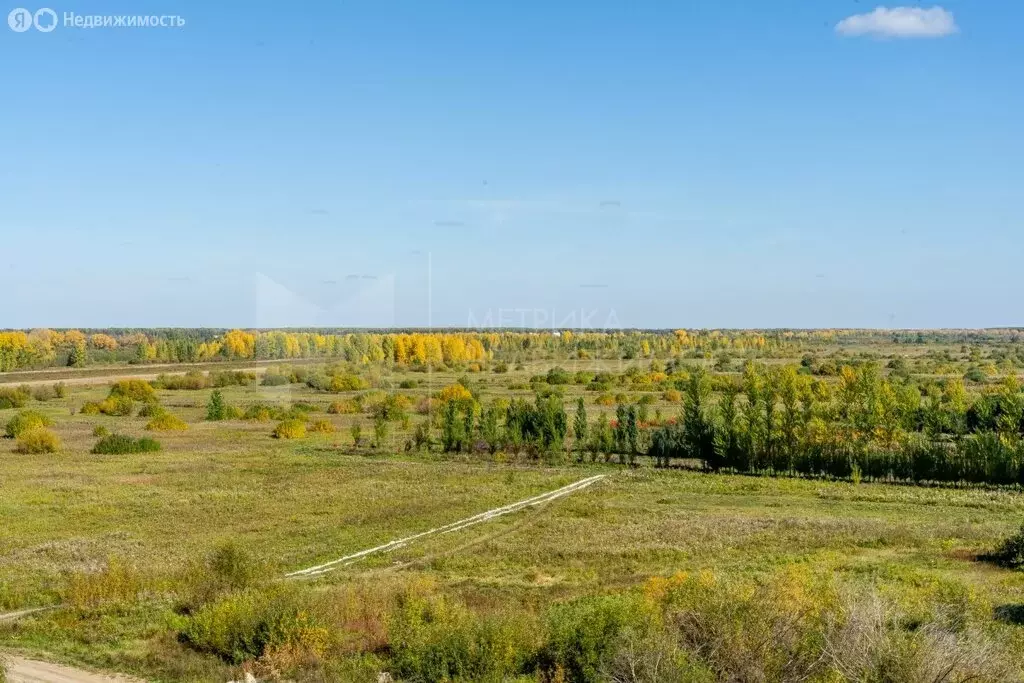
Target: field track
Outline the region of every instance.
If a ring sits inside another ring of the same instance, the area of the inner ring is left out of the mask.
[[[478,524],[530,507],[540,505],[577,492],[603,479],[607,475],[595,475],[554,490],[494,509],[426,531],[352,554],[321,564],[286,574],[286,578],[305,578],[317,576],[351,564],[370,555],[387,552],[404,546],[410,543],[430,536],[454,532]]]

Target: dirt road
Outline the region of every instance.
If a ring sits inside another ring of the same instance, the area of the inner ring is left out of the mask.
[[[141,679],[118,675],[114,676],[94,673],[71,667],[19,657],[5,656],[4,661],[7,667],[7,680],[11,683],[142,683]]]
[[[505,515],[533,506],[540,505],[581,490],[602,479],[607,475],[595,475],[552,491],[494,509],[426,531],[352,554],[318,565],[286,574],[287,578],[314,577],[351,564],[372,554],[387,552],[404,546],[411,542],[434,535],[454,532]]]

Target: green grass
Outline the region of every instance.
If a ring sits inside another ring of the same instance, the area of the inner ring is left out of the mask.
[[[261,557],[275,575],[326,561],[561,486],[597,472],[610,475],[592,488],[559,501],[451,534],[432,537],[311,580],[294,581],[300,591],[338,603],[361,585],[386,592],[424,581],[475,609],[541,612],[554,602],[578,596],[627,591],[652,577],[706,571],[725,577],[763,578],[795,566],[807,567],[854,591],[877,590],[905,601],[930,601],[943,591],[966,591],[985,614],[1024,603],[1024,573],[1002,570],[974,559],[1021,526],[1024,497],[1012,491],[895,486],[718,475],[594,465],[530,466],[485,455],[399,454],[407,433],[394,424],[393,449],[352,451],[348,426],[360,422],[365,436],[373,432],[367,415],[326,415],[329,402],[359,393],[323,394],[299,386],[223,388],[228,405],[313,403],[338,431],[292,441],[272,439],[273,423],[203,420],[210,391],[158,391],[161,402],[189,424],[189,431],[160,433],[161,452],[126,455],[91,455],[96,424],[139,438],[149,418],[71,415],[69,408],[107,395],[107,386],[75,387],[68,398],[30,405],[50,417],[65,447],[54,455],[17,455],[8,441],[0,445],[0,608],[5,610],[67,602],[69,572],[95,572],[113,558],[136,573],[143,588],[94,613],[65,607],[0,626],[0,644],[44,656],[171,680],[223,680],[236,672],[215,658],[190,651],[175,641],[168,619],[183,570],[229,539]],[[531,394],[506,388],[541,370],[533,367],[503,375],[473,375],[485,397]],[[985,624],[1024,655],[1021,627],[988,619]],[[415,399],[456,380],[457,373],[434,373],[422,387],[399,391]],[[384,665],[352,646],[337,665],[374,670]],[[566,386],[566,402],[583,394],[593,420],[595,393]],[[674,415],[678,407],[661,401],[652,407]],[[1,424],[18,411],[3,410]],[[371,629],[362,621],[353,634]]]

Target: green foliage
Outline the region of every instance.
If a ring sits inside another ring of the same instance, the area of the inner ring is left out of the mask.
[[[22,408],[31,396],[21,388],[0,388],[0,409]]]
[[[152,452],[161,451],[161,444],[154,439],[147,437],[135,438],[125,435],[114,433],[101,438],[92,448],[91,453],[96,454],[122,454]]]
[[[25,431],[42,427],[49,427],[53,425],[52,419],[43,414],[33,410],[26,410],[20,412],[9,420],[6,426],[5,435],[8,438],[15,438]]]
[[[326,413],[331,414],[339,415],[360,413],[361,409],[360,403],[356,400],[352,399],[342,399],[344,400],[334,401],[328,406]]]
[[[34,454],[53,453],[58,451],[61,447],[60,439],[51,431],[43,427],[34,427],[23,431],[18,436],[15,451],[24,454]]]
[[[330,631],[319,623],[298,591],[285,585],[258,589],[248,589],[230,593],[187,616],[175,618],[174,624],[181,641],[196,650],[212,654],[230,663],[237,664],[256,659],[278,648],[296,648],[314,656],[323,653],[330,641]]]
[[[256,381],[256,376],[254,373],[242,371],[221,371],[219,372],[210,372],[208,380],[209,385],[213,387],[246,386],[253,385]]]
[[[131,416],[134,409],[134,402],[130,397],[124,396],[117,396],[108,398],[98,402],[86,402],[79,411],[84,415],[93,415],[102,414],[112,416]]]
[[[557,605],[549,611],[547,628],[548,638],[541,655],[542,667],[550,671],[561,670],[565,672],[567,680],[585,682],[603,681],[605,664],[612,656],[621,636],[629,629],[639,627],[649,617],[636,597],[629,595],[584,598]]]
[[[106,426],[100,425],[96,425],[91,432],[94,437],[106,437],[110,433]]]
[[[1020,569],[1024,568],[1024,526],[1019,530],[1007,538],[992,552],[982,556],[985,560],[1009,569]]]
[[[207,404],[207,409],[206,420],[211,421],[220,421],[229,419],[230,415],[229,409],[224,400],[222,392],[218,389],[212,392]]]
[[[527,665],[536,651],[536,625],[524,616],[500,615],[482,617],[474,615],[461,605],[439,596],[426,596],[410,591],[401,597],[397,608],[389,623],[390,644],[394,669],[400,679],[426,683],[436,681],[476,681],[500,683],[526,671]]]

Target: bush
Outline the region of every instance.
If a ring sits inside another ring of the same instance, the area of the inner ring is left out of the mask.
[[[222,371],[218,372],[210,372],[208,380],[210,385],[214,387],[241,386],[248,386],[254,384],[256,380],[256,375],[250,372],[238,371]]]
[[[215,602],[198,609],[192,616],[175,618],[175,625],[182,642],[201,652],[213,654],[230,663],[237,664],[259,658],[274,650],[287,648],[299,651],[311,658],[322,656],[331,642],[330,631],[320,623],[294,589],[278,586],[266,589],[249,589],[229,594]]]
[[[664,392],[662,397],[665,401],[673,403],[677,403],[681,401],[682,397],[681,392],[675,389],[669,389]]]
[[[60,449],[61,443],[58,437],[51,431],[43,427],[35,427],[21,432],[17,439],[16,452],[26,454],[31,454],[54,453]]]
[[[134,406],[132,399],[128,397],[120,396],[105,399],[99,402],[86,402],[79,411],[84,415],[92,415],[103,414],[113,416],[131,416]]]
[[[116,558],[111,558],[102,570],[89,572],[75,571],[68,574],[66,579],[67,583],[63,593],[64,602],[79,612],[87,612],[109,607],[129,609],[134,606],[145,585],[145,581],[135,568]]]
[[[415,389],[419,384],[418,380],[412,379],[402,380],[399,384],[399,388],[404,389]]]
[[[983,559],[1008,569],[1019,569],[1024,568],[1024,525],[1021,529],[1003,541],[997,549],[992,552],[982,555]]]
[[[10,419],[6,425],[5,436],[8,438],[17,438],[22,432],[42,427],[49,427],[53,425],[52,420],[46,416],[34,410],[27,410],[21,412]]]
[[[610,659],[619,640],[627,630],[642,627],[649,616],[642,608],[642,603],[634,596],[623,596],[619,595],[580,599],[555,606],[548,614],[548,641],[541,656],[542,665],[545,669],[566,671],[568,681],[597,681],[604,680],[602,675],[605,662]]]
[[[331,421],[324,419],[313,421],[309,427],[309,431],[315,433],[333,433],[336,431],[334,425]]]
[[[109,431],[106,426],[100,425],[96,425],[91,433],[95,437],[104,437],[109,435]]]
[[[147,423],[144,429],[152,431],[183,431],[188,429],[187,423],[179,417],[169,412],[163,412],[156,416]]]
[[[280,422],[275,428],[272,434],[274,438],[283,439],[300,439],[306,437],[306,427],[303,421],[296,419],[290,419]]]
[[[136,439],[126,435],[116,434],[109,434],[98,441],[90,452],[94,454],[127,454],[132,453],[155,452],[161,450],[161,444],[152,438],[144,437]]]
[[[156,394],[154,388],[150,383],[143,380],[135,379],[121,380],[112,385],[108,398],[124,397],[136,401],[147,402],[156,400]]]
[[[492,370],[495,373],[499,374],[503,374],[508,372],[508,364],[503,361],[499,361],[499,362],[495,364]]]
[[[63,382],[59,382],[53,385],[53,389],[55,398],[62,399],[66,397],[67,393],[67,387]]]
[[[291,383],[290,377],[286,375],[273,372],[267,372],[263,377],[261,383],[264,386],[279,386],[286,385]]]
[[[415,681],[506,681],[526,671],[527,665],[536,653],[538,628],[525,617],[500,615],[483,617],[472,614],[462,605],[438,596],[424,597],[407,593],[401,599],[389,626],[393,666],[400,679]]]
[[[32,394],[33,398],[37,401],[44,402],[53,399],[56,395],[53,387],[45,385],[39,385],[33,389]]]
[[[339,415],[346,414],[354,414],[362,411],[358,401],[351,399],[346,399],[332,402],[327,409],[326,413]]]
[[[283,412],[278,408],[264,404],[258,403],[249,406],[242,415],[242,419],[259,422],[268,422],[277,417]]]
[[[163,406],[155,402],[146,402],[139,410],[137,414],[138,417],[156,417],[166,412]]]
[[[216,546],[201,562],[191,563],[185,571],[184,581],[187,586],[187,596],[180,607],[192,611],[216,599],[224,593],[243,590],[262,584],[269,578],[269,568],[237,543],[229,540]]]
[[[7,388],[0,389],[0,409],[22,408],[30,397],[30,393],[20,387],[15,389]]]

